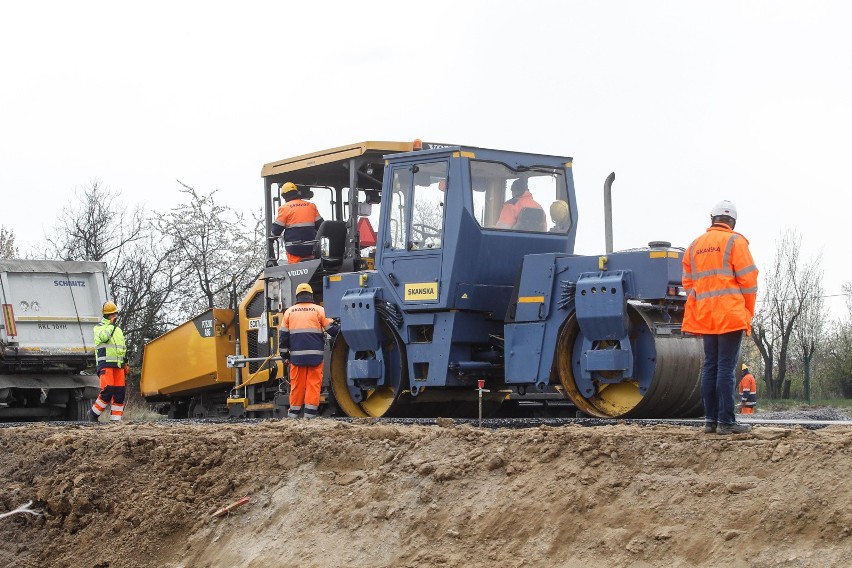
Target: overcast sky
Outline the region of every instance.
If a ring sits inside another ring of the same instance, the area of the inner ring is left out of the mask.
[[[0,224],[15,231],[21,252],[37,249],[76,192],[95,180],[122,193],[124,199],[162,212],[181,201],[177,179],[203,192],[217,189],[219,200],[241,210],[259,209],[262,197],[261,166],[267,162],[362,140],[424,140],[573,157],[580,220],[576,253],[597,254],[604,252],[602,181],[614,172],[614,248],[628,248],[663,239],[684,247],[707,227],[710,208],[720,199],[734,200],[740,214],[737,230],[749,238],[758,266],[768,270],[782,231],[793,228],[802,236],[804,261],[822,254],[826,294],[839,294],[841,283],[852,282],[852,256],[847,236],[849,180],[846,165],[852,154],[852,2],[783,2],[490,1],[368,2],[2,2],[0,16]],[[842,310],[843,298],[833,298],[828,306]]]

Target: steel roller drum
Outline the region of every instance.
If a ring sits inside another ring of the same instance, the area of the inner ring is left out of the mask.
[[[631,378],[616,383],[594,382],[596,392],[589,398],[583,397],[575,381],[575,373],[579,373],[579,354],[583,339],[574,314],[567,320],[560,334],[556,356],[558,378],[567,395],[581,411],[591,416],[606,418],[676,418],[701,416],[703,412],[700,388],[700,374],[703,356],[703,347],[700,337],[682,335],[679,328],[680,316],[648,305],[630,303],[628,307],[630,326],[629,336],[634,358],[634,369]],[[617,342],[599,342],[598,349],[614,348]],[[639,382],[649,385],[644,394],[640,391]]]

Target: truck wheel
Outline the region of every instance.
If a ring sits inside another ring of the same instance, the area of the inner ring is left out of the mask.
[[[94,403],[94,399],[86,398],[77,398],[71,397],[66,406],[66,419],[69,421],[88,421],[88,413]]]

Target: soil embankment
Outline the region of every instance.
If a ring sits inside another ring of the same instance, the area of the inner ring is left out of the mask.
[[[0,491],[0,513],[32,500],[45,516],[14,515],[0,520],[0,566],[43,567],[163,567],[360,566],[365,567],[492,566],[852,566],[852,426],[833,426],[819,430],[758,428],[751,434],[731,437],[704,435],[696,427],[615,425],[594,428],[574,426],[489,431],[442,421],[443,427],[320,421],[274,421],[241,424],[129,423],[118,425],[32,425],[0,428],[2,487]],[[225,518],[212,519],[213,511],[244,496],[251,501]]]

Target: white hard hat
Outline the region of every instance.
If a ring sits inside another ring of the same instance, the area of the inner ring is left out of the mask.
[[[737,219],[737,212],[736,207],[731,201],[727,200],[722,200],[715,205],[711,211],[710,215],[711,217],[722,216],[728,216],[735,220]]]

